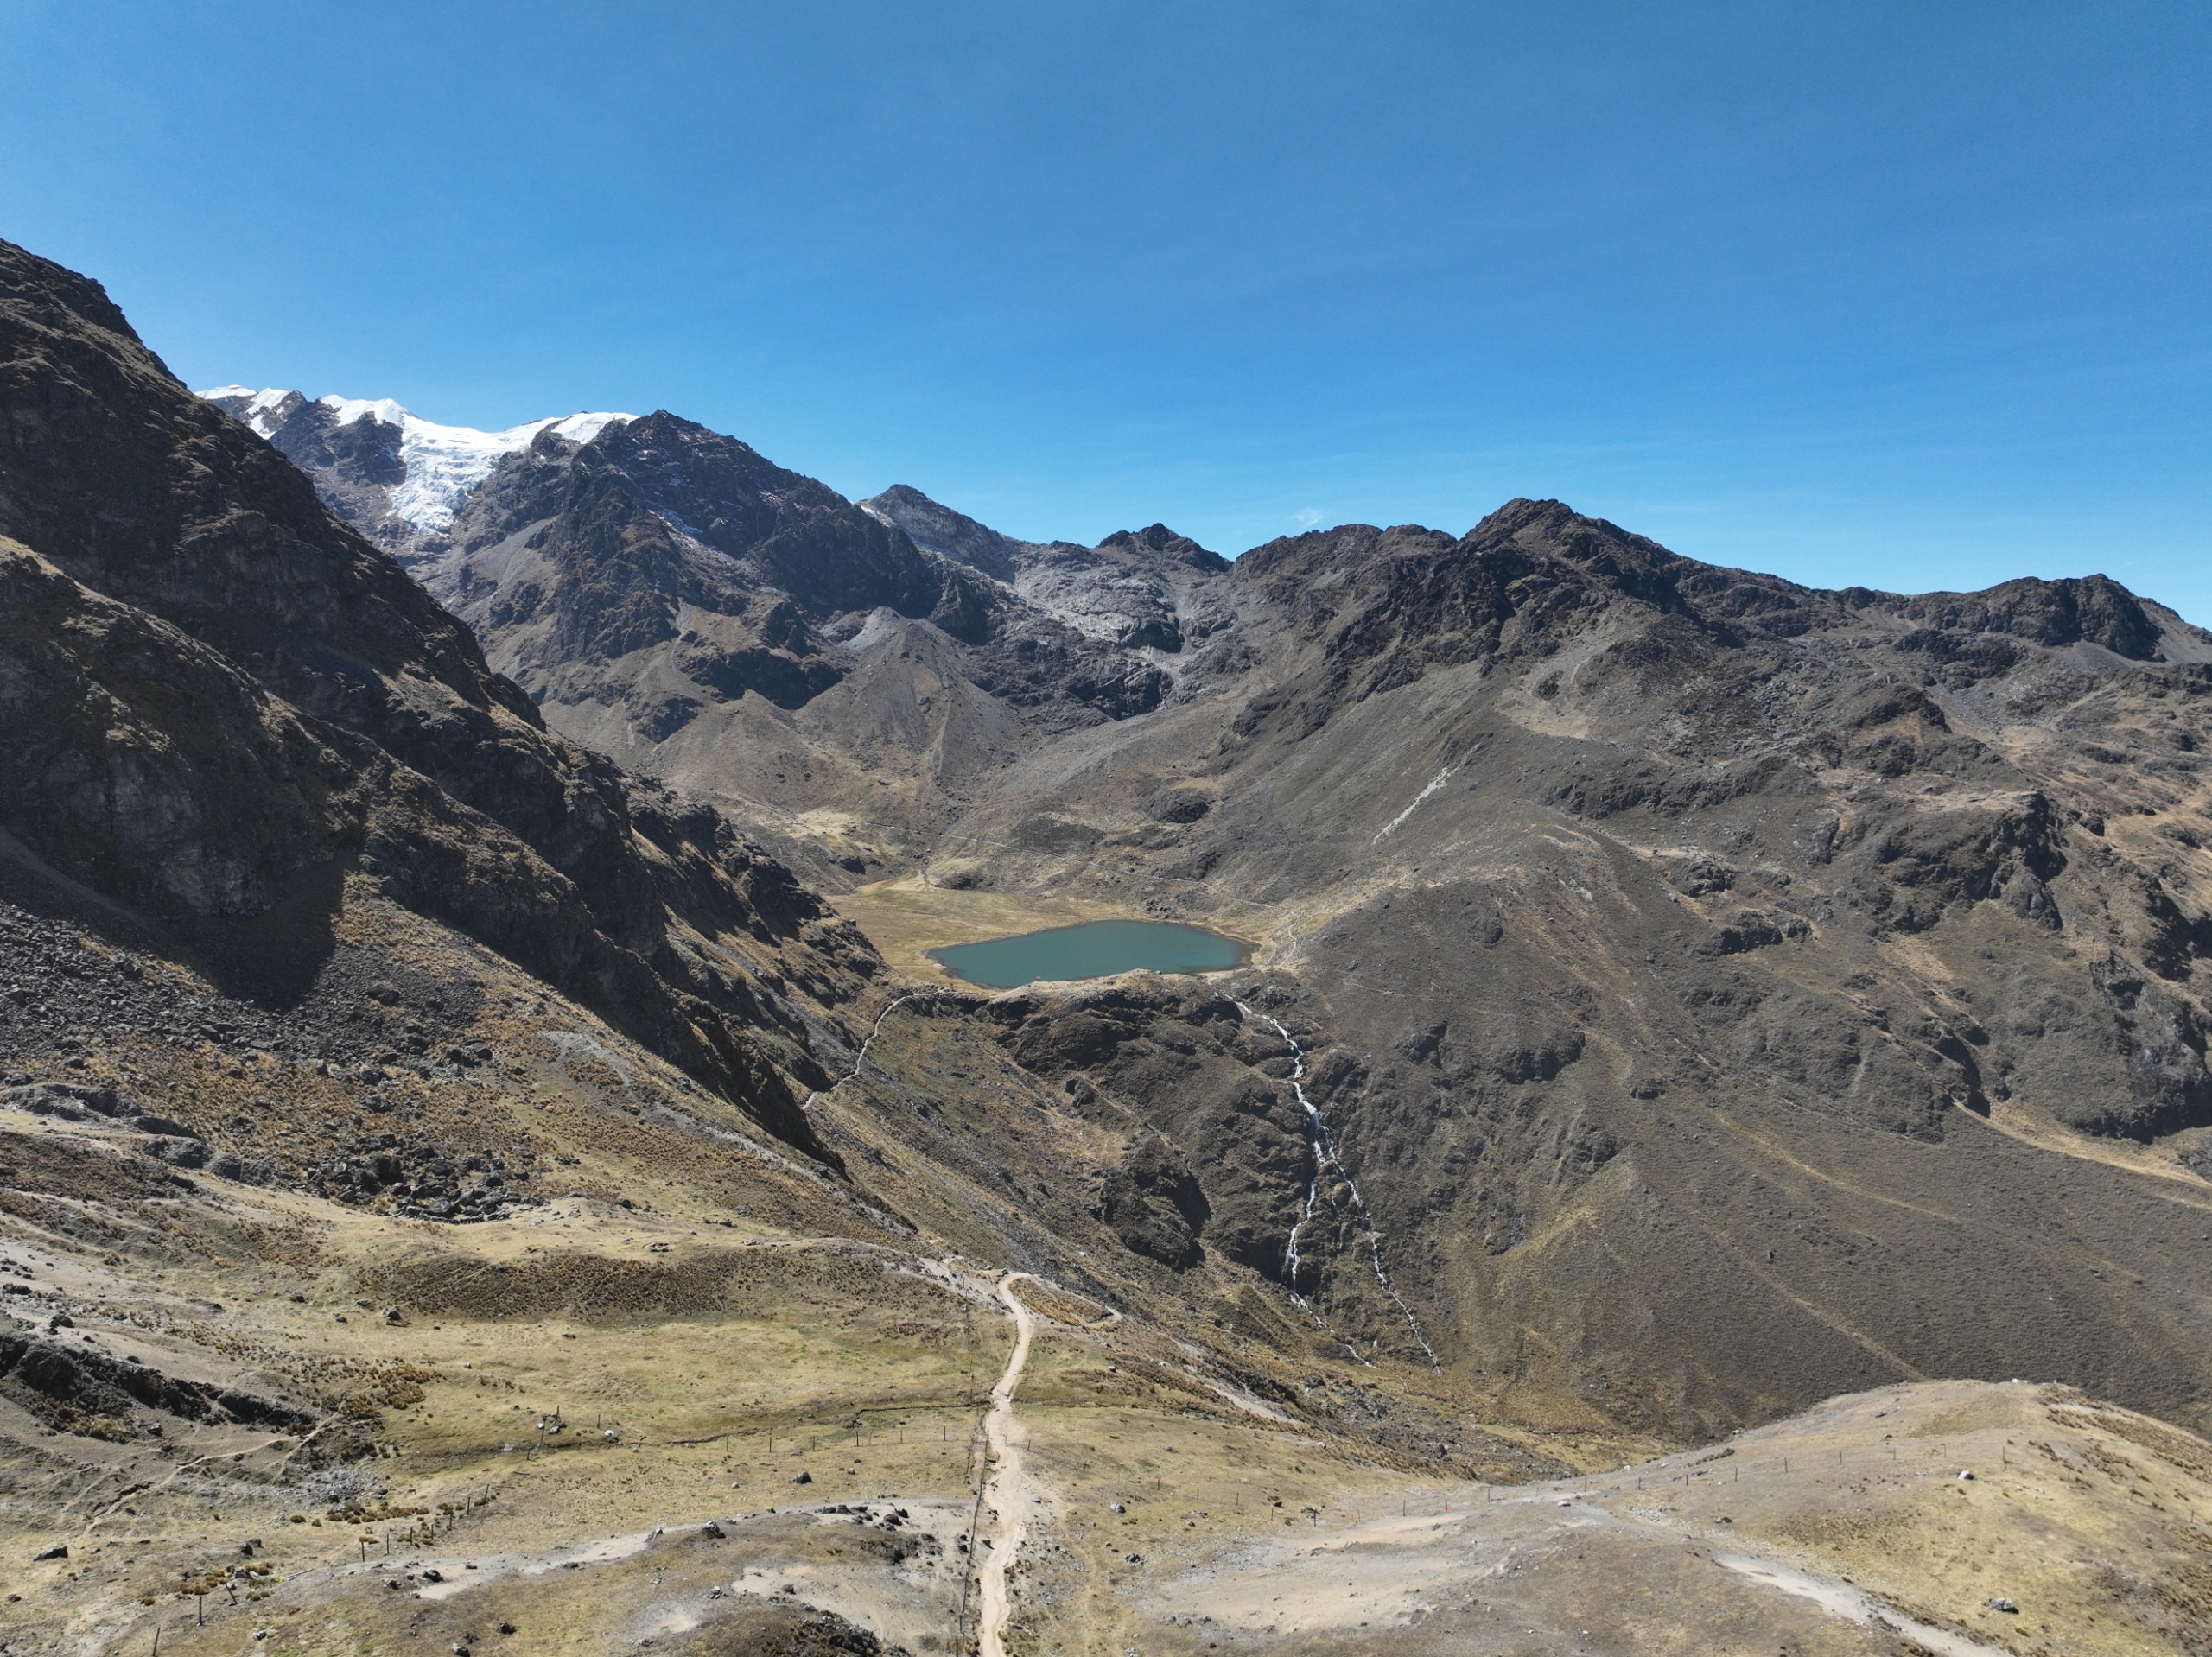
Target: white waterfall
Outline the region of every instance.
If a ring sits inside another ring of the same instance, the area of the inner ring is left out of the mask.
[[[1343,1163],[1332,1130],[1302,1085],[1307,1072],[1306,1051],[1281,1022],[1240,1002],[1236,1003],[1243,1014],[1268,1022],[1293,1051],[1294,1069],[1289,1082],[1307,1120],[1314,1168],[1301,1215],[1290,1231],[1283,1265],[1293,1299],[1321,1322],[1296,1287],[1300,1262],[1300,1237],[1319,1202],[1323,1176],[1333,1170],[1349,1194],[1353,1214],[1367,1238],[1373,1272],[1380,1286],[1402,1314],[1414,1337],[1435,1370],[1441,1367],[1414,1314],[1392,1284],[1384,1260],[1380,1239],[1356,1183]]]

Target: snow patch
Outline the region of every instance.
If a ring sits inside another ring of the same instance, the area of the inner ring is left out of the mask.
[[[236,416],[264,439],[270,437],[279,422],[276,412],[285,401],[296,394],[284,388],[266,388],[259,390],[241,384],[228,384],[201,390],[194,394],[207,401],[246,399],[245,405]]]
[[[333,395],[317,398],[318,404],[332,411],[336,424],[341,426],[353,423],[364,418],[372,418],[384,424],[403,426],[411,416],[393,399],[347,399]]]
[[[581,443],[591,441],[609,425],[635,418],[624,413],[594,412],[535,420],[494,433],[424,420],[390,399],[359,400],[327,397],[319,400],[344,425],[365,417],[399,427],[404,481],[392,492],[391,511],[419,530],[441,531],[449,528],[462,499],[493,472],[505,455],[526,448],[542,430],[551,429],[556,435]]]
[[[315,400],[342,427],[366,419],[398,429],[404,479],[391,492],[390,511],[420,531],[441,532],[449,528],[461,503],[508,454],[526,448],[541,431],[550,429],[558,435],[579,443],[589,442],[608,427],[636,418],[628,413],[603,411],[540,418],[494,433],[423,420],[391,398],[359,399],[328,395]],[[198,393],[206,399],[250,397],[239,417],[265,439],[276,429],[272,412],[296,393],[280,387],[260,390],[230,384]]]

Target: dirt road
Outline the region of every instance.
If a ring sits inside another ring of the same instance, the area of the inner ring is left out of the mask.
[[[979,1568],[978,1650],[981,1657],[1005,1657],[1004,1633],[1009,1613],[1007,1573],[1026,1535],[1031,1509],[1039,1498],[1022,1468],[1014,1413],[1014,1396],[1028,1357],[1035,1329],[1035,1317],[1016,1294],[1014,1285],[1031,1274],[1014,1272],[999,1281],[998,1295],[1015,1323],[1018,1336],[1005,1370],[992,1393],[992,1405],[985,1423],[989,1470],[986,1501],[996,1521],[988,1555]]]

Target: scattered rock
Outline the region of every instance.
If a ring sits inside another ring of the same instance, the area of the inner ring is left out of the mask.
[[[192,1139],[196,1138],[191,1129],[170,1119],[156,1114],[148,1114],[137,1116],[130,1125],[138,1131],[151,1135]]]
[[[195,1138],[155,1138],[146,1147],[148,1153],[171,1166],[194,1169],[205,1167],[213,1159],[213,1151],[205,1142]]]
[[[68,1083],[37,1083],[14,1086],[0,1090],[0,1105],[39,1115],[74,1121],[83,1121],[90,1115],[112,1115],[120,1108],[113,1089]]]

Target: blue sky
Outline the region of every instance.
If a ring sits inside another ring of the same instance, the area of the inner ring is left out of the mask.
[[[100,277],[182,378],[397,397],[429,418],[490,427],[576,408],[674,409],[857,496],[904,480],[1016,535],[1084,539],[1159,519],[1230,553],[1313,524],[1420,522],[1457,532],[1512,495],[1557,496],[1697,556],[1816,581],[1914,589],[2102,569],[2212,624],[2212,10],[2199,3],[1476,4],[672,3],[0,3],[0,234]]]

